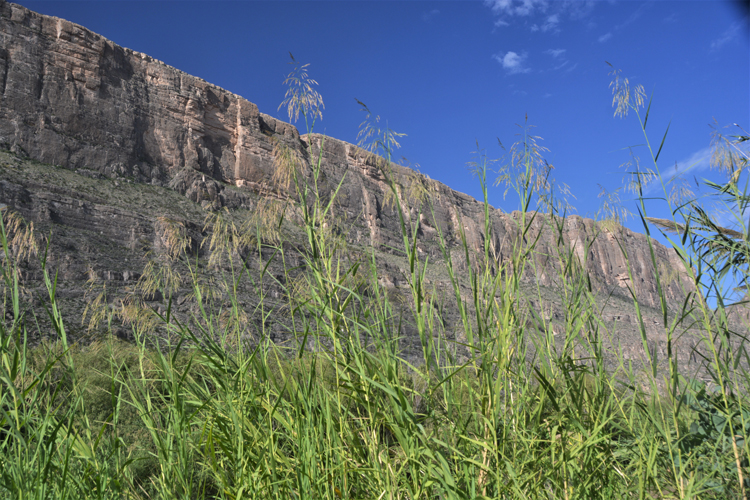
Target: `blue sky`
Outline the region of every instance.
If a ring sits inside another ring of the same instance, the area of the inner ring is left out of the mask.
[[[708,169],[707,152],[713,120],[721,127],[736,123],[750,131],[750,45],[747,13],[735,4],[716,1],[583,1],[513,0],[433,2],[421,1],[184,2],[168,1],[19,1],[32,10],[74,21],[126,47],[140,51],[256,102],[262,112],[287,120],[277,108],[284,96],[283,80],[289,69],[289,51],[301,62],[310,63],[310,76],[316,79],[326,107],[317,131],[354,143],[363,117],[355,98],[364,102],[396,131],[407,134],[398,153],[424,173],[458,190],[480,198],[480,189],[465,167],[478,143],[492,159],[504,156],[497,139],[509,148],[526,116],[545,147],[557,181],[570,186],[578,214],[592,217],[600,207],[599,185],[611,191],[622,185],[624,171],[618,167],[630,158],[626,148],[645,142],[634,115],[624,119],[613,117],[608,61],[635,85],[641,84],[653,99],[648,130],[657,146],[671,121],[660,163],[662,170],[677,167],[691,176],[717,178]],[[490,203],[506,210],[518,208],[516,199],[504,199],[501,188],[490,190]],[[626,224],[641,232],[640,221],[630,220]],[[645,163],[648,151],[636,148],[636,153]],[[650,213],[665,216],[658,202]]]

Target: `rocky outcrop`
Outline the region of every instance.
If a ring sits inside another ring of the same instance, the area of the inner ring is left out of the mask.
[[[682,335],[670,348],[661,311],[651,252],[653,248],[668,308],[678,311],[692,285],[677,254],[645,236],[574,215],[560,220],[541,214],[525,214],[530,227],[523,228],[521,214],[490,209],[490,234],[484,229],[484,206],[476,200],[400,165],[387,165],[353,144],[312,134],[301,136],[295,127],[259,112],[257,106],[243,98],[142,54],[122,47],[74,23],[36,13],[0,0],[0,151],[0,200],[0,210],[6,206],[34,222],[42,234],[52,235],[46,263],[59,276],[58,297],[69,319],[70,332],[85,329],[80,320],[91,297],[88,287],[92,282],[105,289],[110,304],[120,304],[131,294],[149,259],[165,249],[164,225],[175,222],[186,231],[192,253],[209,258],[205,218],[223,207],[238,224],[262,212],[266,199],[292,202],[286,219],[295,218],[296,193],[276,180],[276,148],[282,147],[299,160],[299,172],[309,177],[312,157],[322,159],[319,186],[325,198],[342,182],[333,208],[338,231],[354,252],[373,248],[381,286],[401,304],[409,304],[407,263],[393,249],[403,246],[396,203],[416,225],[417,250],[433,262],[425,283],[433,288],[429,293],[452,300],[453,290],[445,271],[439,239],[442,235],[459,273],[477,262],[466,262],[462,241],[478,251],[488,238],[495,269],[508,272],[515,246],[524,240],[537,241],[535,250],[523,264],[528,306],[544,319],[557,341],[564,341],[567,310],[561,305],[561,255],[570,255],[585,269],[602,306],[599,319],[613,337],[603,341],[611,369],[618,359],[643,362],[645,353],[639,328],[646,329],[648,351],[663,364],[669,348],[684,367],[700,364],[696,336]],[[295,238],[304,239],[304,234],[288,228],[283,241],[288,267],[272,264],[267,270],[276,280],[264,292],[268,307],[281,311],[286,307],[284,294],[293,292],[294,284],[285,284],[289,271],[302,263]],[[258,331],[281,343],[291,339],[282,315],[257,316],[257,289],[238,289],[238,301]],[[398,320],[403,354],[416,363],[421,357],[421,346],[412,324]],[[446,334],[461,341],[462,325],[455,306],[444,305],[439,309]],[[192,289],[181,285],[172,296],[172,314],[190,315]],[[163,313],[169,301],[155,293],[145,298],[150,308]],[[249,266],[265,266],[271,255],[241,255]],[[400,186],[401,200],[390,196],[384,171]],[[22,271],[30,281],[42,282],[38,267],[30,265]],[[642,305],[643,323],[639,325],[631,296],[635,295]],[[30,303],[45,292],[43,285],[26,294]],[[117,333],[127,336],[128,328],[115,327]],[[469,300],[469,287],[459,290]]]
[[[207,209],[251,207],[243,191],[284,196],[270,183],[274,170],[273,146],[280,143],[303,155],[305,144],[295,127],[259,112],[257,106],[239,96],[169,66],[144,54],[120,47],[105,38],[67,20],[37,14],[13,3],[1,2],[0,7],[0,143],[2,147],[38,161],[110,179],[122,179],[172,188]],[[594,221],[575,216],[565,219],[562,240],[548,230],[542,236],[533,277],[544,285],[553,285],[556,247],[561,243],[573,249],[590,272],[598,289],[629,297],[632,290],[646,305],[658,307],[655,279],[646,237],[623,229],[603,233]],[[398,245],[400,240],[397,214],[387,202],[387,187],[374,160],[357,147],[335,139],[312,136],[316,144],[323,143],[323,169],[331,187],[346,174],[337,209],[347,222],[351,242],[385,247]],[[420,251],[438,253],[434,240],[438,230],[457,245],[462,228],[471,246],[480,247],[483,241],[483,208],[479,202],[403,167],[391,166],[406,192],[412,183],[419,182],[430,192],[436,219],[422,215],[419,231]],[[499,260],[508,255],[518,233],[518,216],[492,209],[493,247]],[[666,284],[667,297],[677,305],[690,285],[676,255],[654,242],[655,253],[672,281]],[[550,221],[538,216],[534,230],[541,231]],[[3,194],[3,201],[12,205],[17,194]],[[400,200],[416,217],[416,207],[408,200]],[[627,253],[634,279],[630,280],[623,250]]]
[[[271,167],[269,159],[272,146],[269,136],[285,136],[298,141],[297,129],[260,113],[255,105],[236,95],[173,68],[144,54],[126,49],[80,26],[62,19],[40,15],[15,4],[1,2],[0,7],[0,74],[2,101],[0,112],[0,142],[13,151],[21,152],[41,162],[75,168],[93,168],[104,175],[131,177],[137,181],[164,185],[183,168],[195,169],[217,180],[263,183]]]

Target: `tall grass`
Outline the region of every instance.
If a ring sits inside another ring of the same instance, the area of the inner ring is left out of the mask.
[[[732,233],[713,223],[697,201],[669,206],[674,220],[652,219],[680,236],[671,240],[694,284],[681,311],[670,311],[659,280],[663,325],[669,343],[666,373],[652,359],[645,374],[620,356],[617,370],[604,370],[603,345],[616,341],[599,314],[601,305],[577,253],[565,245],[556,246],[558,298],[564,312],[564,340],[558,341],[548,318],[529,307],[522,277],[535,272],[539,227],[563,241],[566,191],[552,184],[539,140],[525,127],[499,180],[518,195],[521,209],[508,258],[501,260],[493,243],[488,196],[492,164],[481,150],[470,166],[484,193],[483,244],[474,249],[459,222],[460,259],[438,227],[438,241],[460,320],[458,332],[447,330],[439,313],[438,296],[425,279],[430,262],[416,249],[420,218],[435,217],[428,189],[405,185],[390,166],[400,136],[367,109],[360,136],[385,180],[401,232],[400,256],[407,266],[409,301],[397,304],[379,283],[376,251],[354,253],[342,235],[334,208],[345,177],[335,186],[325,186],[322,169],[324,138],[311,133],[324,105],[305,67],[295,61],[284,106],[293,120],[302,114],[308,129],[303,156],[277,144],[277,187],[290,192],[290,202],[269,212],[276,214],[238,227],[218,213],[210,218],[212,263],[198,266],[179,230],[163,220],[168,251],[155,258],[140,285],[144,294],[160,293],[169,302],[165,310],[151,311],[134,297],[120,312],[133,326],[136,343],[124,343],[111,336],[89,346],[69,345],[55,295],[56,281],[42,264],[47,290],[46,308],[56,341],[30,347],[27,340],[35,319],[23,306],[19,267],[33,247],[30,229],[4,211],[2,231],[5,318],[0,324],[0,498],[298,498],[302,499],[659,498],[747,498],[749,454],[748,359],[741,332],[733,331],[727,304],[720,299],[710,308],[707,296],[722,297],[722,276],[735,272],[747,287],[747,226]],[[659,178],[658,157],[646,132],[650,104],[643,115],[643,93],[615,75],[614,92],[618,114],[635,113],[648,144],[653,168],[632,172],[645,232],[650,230],[642,188],[647,177]],[[701,383],[677,364],[672,346],[683,329],[695,323],[710,383]],[[727,184],[712,186],[731,203],[748,205],[748,193],[737,185],[747,157],[734,155]],[[193,316],[180,320],[170,309],[175,280],[192,284]],[[401,326],[408,321],[419,335],[423,361],[415,366],[402,356]],[[269,315],[286,316],[294,344],[275,345],[264,325]],[[299,263],[287,254],[279,229],[295,222],[304,236]],[[247,311],[237,296],[242,282],[256,291],[258,305]],[[650,356],[639,296],[632,294],[646,357]],[[284,305],[267,300],[273,288],[283,289]],[[286,270],[282,279],[269,272],[271,260]],[[220,269],[222,293],[205,284],[215,279]],[[114,311],[105,307],[96,320],[105,321]],[[256,254],[257,269],[241,256]],[[731,149],[745,134],[722,143]]]

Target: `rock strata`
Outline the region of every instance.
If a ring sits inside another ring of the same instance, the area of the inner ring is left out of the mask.
[[[140,53],[124,48],[87,29],[63,19],[42,15],[0,0],[0,148],[10,152],[0,170],[0,202],[60,234],[53,261],[66,271],[63,277],[82,282],[93,272],[124,285],[137,279],[145,261],[143,247],[158,248],[157,218],[168,216],[183,221],[197,249],[204,234],[202,223],[207,214],[220,208],[252,212],[261,198],[292,199],[291,193],[274,182],[276,146],[283,145],[305,162],[307,147],[322,155],[323,189],[330,192],[345,175],[335,211],[350,245],[377,248],[382,266],[381,285],[397,290],[405,278],[400,266],[387,258],[389,248],[401,246],[399,220],[377,161],[355,145],[317,135],[301,136],[295,127],[260,112],[256,105],[241,97]],[[553,290],[558,284],[557,251],[570,249],[586,269],[598,294],[615,297],[622,308],[608,312],[609,321],[628,326],[632,336],[623,339],[627,356],[643,356],[629,304],[634,293],[646,308],[660,307],[647,237],[622,228],[604,231],[596,221],[572,215],[563,221],[561,239],[550,230],[548,216],[536,216],[527,237],[540,237],[533,266],[529,264],[526,279]],[[440,256],[437,234],[444,235],[459,263],[462,234],[473,249],[484,247],[483,204],[405,167],[390,165],[394,178],[408,193],[416,182],[429,195],[436,217],[420,215],[415,200],[398,200],[410,217],[419,217],[418,250],[425,255]],[[691,284],[676,253],[652,241],[670,308],[680,307]],[[491,209],[491,245],[498,262],[506,262],[519,235],[520,214]],[[47,174],[34,173],[25,158],[56,167]],[[654,352],[664,350],[658,331],[650,319],[648,329],[654,331]],[[450,290],[446,281],[434,278],[436,289]],[[68,187],[50,184],[50,178],[67,179]],[[562,314],[550,298],[548,315]],[[689,346],[680,355],[689,360]],[[75,233],[77,240],[65,236],[66,231]],[[310,172],[309,162],[301,170]]]
[[[0,11],[0,75],[2,99],[0,110],[0,146],[39,161],[73,170],[84,169],[109,179],[124,178],[174,189],[205,208],[249,206],[246,197],[224,188],[232,184],[254,192],[273,191],[274,145],[280,141],[301,154],[304,143],[295,127],[259,112],[256,105],[239,96],[169,66],[142,53],[123,48],[81,26],[62,19],[37,14],[16,4],[1,2]],[[658,307],[654,273],[645,236],[625,230],[601,233],[594,221],[572,215],[565,222],[565,243],[572,246],[601,289],[629,296],[628,287],[647,305]],[[394,245],[400,240],[394,209],[384,204],[386,185],[373,161],[367,159],[360,148],[328,137],[323,146],[323,168],[328,178],[338,179],[347,174],[339,209],[353,227],[364,222],[364,227],[351,236],[356,242],[374,245]],[[427,243],[439,229],[454,242],[459,240],[458,224],[462,224],[470,245],[481,246],[483,207],[475,200],[405,168],[394,166],[401,183],[426,182],[433,192],[436,220],[424,219],[419,236]],[[667,296],[674,304],[682,300],[687,283],[678,258],[656,242],[657,257],[675,277],[667,287]],[[509,253],[513,234],[517,229],[517,216],[492,210],[494,244],[500,258]],[[551,235],[542,239],[541,255],[554,255],[555,238]],[[614,239],[618,238],[627,252],[636,280],[629,281],[625,257]],[[552,272],[543,271],[542,261],[538,278],[543,285],[552,284]],[[536,223],[539,230],[544,223],[541,216]]]

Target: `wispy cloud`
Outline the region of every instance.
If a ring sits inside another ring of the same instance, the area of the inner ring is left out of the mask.
[[[689,157],[677,162],[673,166],[661,171],[663,179],[668,180],[672,178],[676,175],[696,175],[700,172],[711,169],[711,161],[713,151],[711,147],[706,147],[693,153]],[[736,146],[742,154],[750,156],[750,146],[745,143]]]
[[[422,20],[425,22],[429,22],[435,17],[440,14],[440,10],[436,9],[432,9],[431,11],[426,12],[422,14]]]
[[[535,24],[531,25],[531,31],[534,32],[538,31],[545,32],[551,32],[556,33],[560,31],[559,27],[560,19],[559,15],[555,14],[554,15],[548,16],[545,20],[541,25]]]
[[[710,47],[711,50],[717,50],[729,43],[739,39],[742,27],[748,23],[748,18],[746,17],[731,24],[729,28],[723,32],[721,36],[711,42]]]
[[[693,153],[689,157],[677,162],[672,166],[661,171],[662,177],[666,182],[678,175],[695,175],[699,172],[706,170],[710,168],[711,154],[711,147],[707,147]]]
[[[646,11],[653,7],[648,2],[644,2],[631,14],[621,23],[616,26],[615,29],[618,30],[623,28],[630,24],[631,24],[638,20]]]
[[[567,20],[581,21],[590,16],[596,2],[592,0],[567,0],[563,1],[543,0],[484,0],[484,5],[490,8],[492,12],[496,17],[495,26],[499,27],[508,26],[515,20],[533,32],[556,34],[560,32],[563,23]]]
[[[608,32],[598,38],[598,43],[605,43],[613,37],[613,34],[621,30],[627,26],[637,21],[649,9],[653,7],[653,2],[642,2],[639,7],[620,23],[616,25]]]
[[[509,74],[529,73],[530,69],[524,65],[527,55],[526,53],[520,54],[510,51],[504,54],[496,54],[492,56],[506,71]]]
[[[567,0],[563,2],[566,9],[569,13],[570,18],[574,20],[582,20],[588,18],[598,2],[595,0]]]
[[[560,70],[567,67],[568,72],[569,71],[576,66],[570,66],[570,62],[565,56],[567,50],[559,48],[557,49],[548,49],[543,53],[549,55],[553,58],[555,64],[551,69],[551,71],[555,71]]]
[[[496,15],[521,16],[529,16],[535,11],[539,10],[543,12],[547,9],[548,4],[547,0],[484,0],[484,4],[489,7]]]

